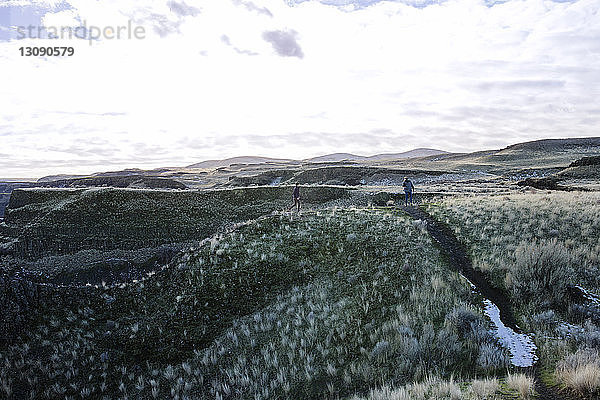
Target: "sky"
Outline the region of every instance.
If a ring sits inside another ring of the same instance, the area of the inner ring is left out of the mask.
[[[299,159],[336,152],[348,152],[363,155],[397,152],[423,147],[460,152],[499,148],[519,142],[547,138],[600,136],[600,1],[483,0],[395,1],[361,0],[1,0],[0,5],[0,177],[39,177],[51,174],[88,173],[126,168],[149,168],[187,165],[203,160],[249,155]],[[20,47],[68,46],[75,48],[73,57],[21,57]],[[94,28],[115,32],[120,27],[143,30],[143,38],[95,35]],[[81,28],[78,37],[54,37],[52,29]],[[30,25],[35,31],[25,39],[23,33]]]

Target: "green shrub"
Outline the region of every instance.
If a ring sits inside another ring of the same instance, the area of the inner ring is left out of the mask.
[[[573,269],[569,253],[565,246],[553,239],[547,242],[535,243],[523,243],[518,246],[515,252],[516,260],[514,264],[510,266],[506,281],[514,296],[515,301],[528,303],[534,307],[563,306],[567,296],[567,289],[573,278]]]

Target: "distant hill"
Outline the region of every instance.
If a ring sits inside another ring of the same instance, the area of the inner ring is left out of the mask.
[[[470,153],[453,153],[433,148],[419,148],[404,152],[378,154],[367,156],[350,153],[339,153],[327,154],[302,160],[256,156],[241,156],[218,160],[214,159],[199,162],[182,168],[174,167],[145,170],[131,168],[118,171],[99,172],[85,177],[78,175],[59,175],[49,176],[39,179],[38,184],[63,187],[98,185],[103,186],[132,187],[179,187],[183,185],[190,187],[212,187],[226,184],[231,181],[236,184],[259,184],[255,177],[260,176],[259,181],[269,184],[280,179],[284,180],[291,178],[280,171],[311,168],[352,166],[359,167],[376,167],[389,166],[411,170],[478,171],[496,174],[514,174],[521,170],[566,168],[571,163],[582,158],[600,155],[600,137],[585,138],[546,139],[514,144],[501,149],[481,151]],[[178,182],[169,182],[152,178],[170,178]],[[260,175],[271,170],[268,174]],[[214,174],[208,171],[215,170]]]
[[[88,175],[71,175],[67,174],[59,175],[51,175],[40,178],[36,181],[39,183],[45,183],[59,181],[75,180],[79,179],[95,177],[127,176],[139,175],[139,176],[147,174],[149,172],[136,168],[131,169],[126,169],[119,171],[115,171],[99,172]]]
[[[557,139],[546,139],[520,143],[509,146],[499,151],[499,153],[510,151],[552,151],[586,147],[600,147],[600,137],[591,137],[589,138],[579,138]]]
[[[438,155],[451,154],[451,153],[444,151],[435,149],[425,148],[418,148],[410,151],[399,153],[379,154],[372,156],[366,158],[369,160],[387,160],[402,159],[423,157],[434,156]]]
[[[334,153],[315,157],[303,160],[305,162],[337,162],[346,160],[349,161],[361,160],[365,160],[369,157],[361,156],[349,153]]]
[[[203,168],[207,169],[212,168],[227,167],[231,165],[238,164],[251,164],[272,163],[276,163],[278,164],[283,163],[285,164],[294,162],[294,160],[288,159],[282,159],[265,157],[251,156],[241,156],[220,160],[208,160],[193,164],[188,166],[187,168]]]
[[[397,153],[388,153],[378,154],[371,156],[362,156],[349,153],[337,153],[320,156],[304,160],[306,162],[337,162],[346,160],[349,161],[369,161],[392,160],[413,158],[447,154],[451,154],[441,150],[425,148],[418,148],[407,152]]]
[[[84,175],[73,175],[64,174],[60,175],[51,175],[43,177],[38,179],[37,182],[43,183],[44,182],[50,182],[54,181],[71,179],[82,178],[86,176]]]
[[[127,188],[143,188],[166,189],[184,189],[187,187],[182,183],[170,178],[136,175],[115,175],[93,176],[80,178],[66,179],[62,179],[44,182],[38,182],[37,187],[44,187],[71,188],[82,187],[104,187]]]
[[[373,161],[397,159],[402,159],[431,156],[436,155],[449,154],[448,152],[440,150],[424,148],[419,148],[410,151],[399,153],[378,154],[371,156],[362,156],[350,153],[334,153],[301,160],[303,162],[311,163],[328,162],[353,161]],[[274,158],[254,156],[241,156],[219,160],[208,160],[190,165],[186,168],[197,168],[210,169],[214,168],[227,167],[238,164],[298,164],[300,160]]]

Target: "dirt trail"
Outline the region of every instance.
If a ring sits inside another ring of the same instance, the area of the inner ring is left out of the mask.
[[[401,207],[406,213],[410,215],[413,219],[425,221],[428,232],[441,248],[443,253],[448,259],[449,264],[464,275],[470,281],[475,285],[482,295],[494,303],[498,308],[500,312],[500,318],[503,323],[518,333],[522,333],[516,322],[510,303],[506,294],[502,291],[490,285],[483,273],[473,268],[472,264],[465,247],[457,238],[452,230],[446,225],[438,221],[428,213],[417,207]],[[539,368],[536,364],[533,368],[525,368],[529,371],[532,372],[535,380],[535,387],[538,394],[538,399],[551,400],[566,400],[568,399],[555,388],[547,386],[542,380],[540,374]]]
[[[503,323],[517,332],[522,333],[517,324],[506,294],[489,284],[483,273],[474,269],[465,247],[456,237],[449,227],[439,222],[429,214],[417,207],[404,207],[403,210],[409,214],[414,219],[426,221],[427,231],[440,246],[447,257],[450,265],[459,271],[476,286],[482,295],[494,303],[500,309],[500,317]]]

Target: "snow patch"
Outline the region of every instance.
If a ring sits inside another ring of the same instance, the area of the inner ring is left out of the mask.
[[[536,355],[537,348],[532,339],[529,335],[516,333],[513,329],[504,325],[500,318],[500,312],[498,307],[488,299],[484,299],[485,312],[492,322],[494,326],[492,330],[494,334],[498,337],[502,345],[506,347],[509,351],[511,364],[518,367],[530,367],[534,365],[538,358]]]
[[[590,292],[582,287],[577,285],[576,288],[580,290],[585,299],[597,306],[600,306],[600,298],[596,295]]]

